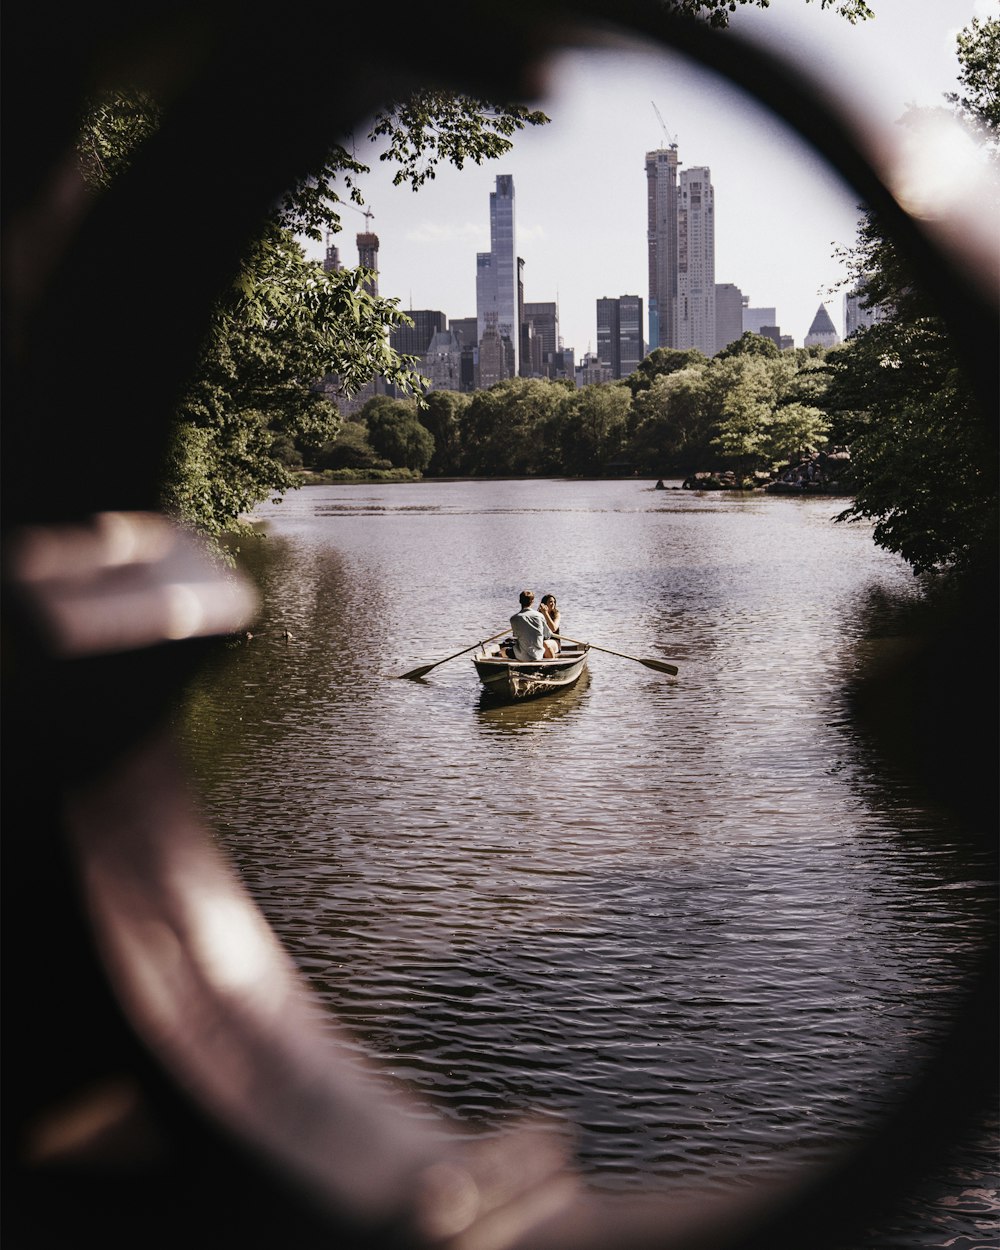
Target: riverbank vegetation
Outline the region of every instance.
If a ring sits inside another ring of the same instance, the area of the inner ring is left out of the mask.
[[[374,397],[319,450],[310,468],[359,470],[400,467],[432,476],[620,476],[685,477],[697,471],[731,471],[746,488],[759,484],[758,475],[838,439],[838,428],[822,407],[829,384],[822,347],[781,352],[770,339],[750,333],[711,360],[697,351],[655,350],[633,375],[619,382],[593,384],[578,389],[568,382],[533,378],[510,379],[472,393],[433,391],[415,398]]]

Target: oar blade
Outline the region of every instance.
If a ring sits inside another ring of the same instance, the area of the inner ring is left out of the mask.
[[[415,680],[421,678],[438,665],[434,664],[426,665],[399,675],[399,679],[408,679]]]
[[[678,671],[678,667],[670,663],[648,658],[643,658],[639,661],[647,667],[671,675],[677,675]]]

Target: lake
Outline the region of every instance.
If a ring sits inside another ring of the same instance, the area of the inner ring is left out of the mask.
[[[648,481],[510,480],[308,487],[256,512],[267,539],[242,543],[241,564],[260,587],[263,607],[252,638],[221,650],[198,679],[184,708],[183,735],[212,829],[321,1001],[350,1031],[359,1049],[446,1119],[491,1132],[528,1112],[572,1125],[580,1166],[595,1189],[739,1186],[819,1158],[885,1108],[943,1024],[952,994],[975,963],[996,903],[991,871],[946,813],[930,809],[911,780],[881,767],[851,715],[845,691],[855,676],[905,644],[907,607],[919,594],[907,565],[874,545],[869,525],[832,522],[848,500],[654,490]],[[676,678],[609,654],[591,652],[588,676],[572,691],[517,706],[492,706],[482,698],[469,651],[413,682],[398,675],[461,651],[505,628],[523,587],[558,596],[565,634],[619,652],[676,663]],[[992,1140],[984,1142],[915,1211],[910,1227],[881,1234],[871,1246],[994,1246],[997,1209]]]

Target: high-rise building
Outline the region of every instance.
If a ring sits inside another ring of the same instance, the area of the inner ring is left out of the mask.
[[[744,305],[742,317],[742,324],[743,332],[750,332],[761,335],[763,326],[773,326],[777,324],[776,307],[748,307],[748,299],[744,296]]]
[[[647,218],[649,351],[661,346],[671,347],[676,345],[677,250],[677,183],[678,159],[677,144],[645,153],[645,165],[647,181]]]
[[[513,376],[510,367],[509,340],[500,335],[495,322],[488,319],[479,343],[476,373],[476,384],[479,389],[488,389],[495,384]]]
[[[476,348],[478,341],[478,324],[476,316],[458,319],[452,318],[449,322],[449,328],[458,335],[464,348]]]
[[[597,300],[597,358],[609,367],[613,379],[626,377],[637,369],[644,355],[642,297],[635,295],[624,295],[617,298],[602,298]]]
[[[462,349],[461,382],[460,390],[467,392],[474,390],[476,383],[476,372],[478,357],[478,319],[474,317],[452,319],[448,326],[460,340]]]
[[[325,377],[320,385],[322,390],[337,406],[341,414],[349,417],[355,415],[372,397],[394,393],[382,376],[376,375],[355,394],[347,395],[342,391],[339,378],[334,373]],[[370,232],[362,232],[355,235],[358,252],[358,265],[372,270],[372,277],[365,282],[364,289],[372,296],[378,296],[378,263],[379,241],[378,236]],[[328,244],[323,268],[329,273],[340,270],[339,254],[336,247]]]
[[[378,296],[378,261],[379,241],[378,236],[370,232],[357,233],[356,239],[359,257],[359,266],[364,267],[373,271],[374,276],[364,284],[364,288],[370,296]]]
[[[861,329],[870,327],[885,319],[885,310],[880,306],[874,306],[870,308],[863,304],[860,293],[856,289],[846,293],[844,297],[844,316],[845,338],[849,338]]]
[[[597,383],[608,382],[612,380],[610,365],[603,361],[595,354],[587,352],[580,363],[576,365],[574,370],[576,386],[580,388]]]
[[[488,328],[509,346],[507,350],[511,371],[505,376],[518,376],[520,328],[518,286],[519,270],[515,241],[514,188],[511,175],[496,175],[496,190],[490,193],[490,252],[477,254],[477,274],[476,285],[478,338],[481,345]]]
[[[522,309],[522,374],[526,376],[552,376],[547,367],[546,357],[553,356],[560,347],[558,323],[558,305],[554,302],[525,302]]]
[[[681,349],[697,348],[708,356],[714,355],[716,340],[715,305],[715,257],[714,192],[708,167],[691,167],[681,173],[678,191],[678,214],[676,336],[674,346]]]
[[[553,352],[545,352],[543,359],[545,376],[555,380],[567,380],[576,383],[575,364],[575,353],[573,348],[560,348]]]
[[[324,271],[328,273],[341,271],[341,265],[338,247],[328,241],[326,245],[325,255],[323,265]]]
[[[744,302],[744,297],[740,288],[731,283],[717,284],[715,286],[715,311],[716,325],[715,354],[741,338],[743,331],[742,317]]]
[[[817,346],[831,347],[839,344],[840,338],[826,309],[825,305],[821,303],[804,339],[804,347]]]
[[[761,336],[770,340],[780,349],[782,344],[782,338],[780,326],[772,325],[762,325],[759,332]]]
[[[425,354],[434,335],[445,330],[448,324],[446,315],[440,310],[412,310],[407,310],[407,316],[413,321],[413,325],[396,324],[390,332],[390,344],[398,352],[409,355],[421,356]]]
[[[429,380],[428,390],[439,390],[462,391],[462,344],[454,330],[440,330],[434,334],[422,358],[422,366],[421,371]]]
[[[597,339],[597,358],[610,368],[612,377],[620,378],[619,355],[619,310],[618,299],[603,297],[596,301]]]

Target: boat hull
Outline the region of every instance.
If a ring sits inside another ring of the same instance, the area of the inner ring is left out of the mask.
[[[485,690],[498,698],[510,701],[518,701],[537,698],[559,692],[575,685],[586,670],[589,647],[584,646],[564,650],[557,658],[537,661],[518,661],[505,658],[495,646],[473,655],[473,663]]]

